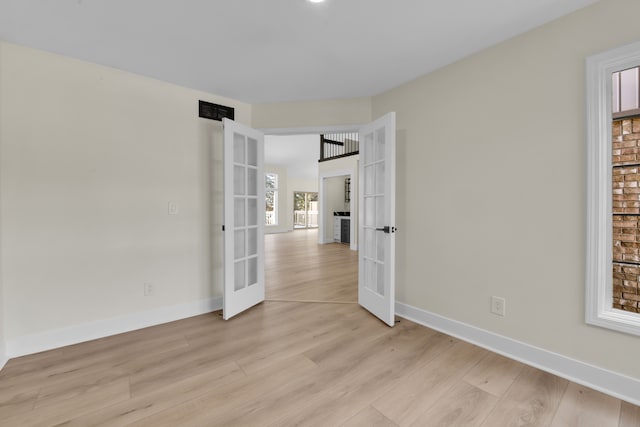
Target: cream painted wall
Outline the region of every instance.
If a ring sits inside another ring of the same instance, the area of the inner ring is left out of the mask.
[[[399,301],[591,364],[640,379],[640,366],[630,354],[640,354],[639,338],[586,325],[584,321],[585,279],[585,56],[639,39],[640,2],[633,0],[606,0],[373,98],[373,118],[396,110],[398,135],[397,186],[397,297]],[[491,294],[506,297],[506,317],[501,318],[488,313]]]
[[[278,196],[277,207],[278,225],[265,226],[265,233],[267,234],[287,232],[291,230],[293,226],[290,226],[291,220],[288,219],[289,215],[288,205],[289,205],[288,196],[288,180],[286,167],[274,165],[265,165],[265,173],[276,173],[278,176]]]
[[[252,126],[256,128],[285,128],[326,126],[339,125],[354,125],[368,123],[371,119],[371,98],[348,99],[319,101],[278,103],[274,104],[257,104],[253,105],[252,115],[253,119]]]
[[[334,240],[334,218],[333,213],[336,211],[345,211],[344,194],[344,181],[347,176],[339,176],[324,179],[324,189],[325,193],[322,202],[324,202],[320,208],[323,210],[323,229],[325,241],[330,242]]]
[[[3,265],[1,237],[3,235],[2,230],[2,177],[0,173],[0,369],[4,366],[6,359],[5,330],[5,318],[6,312],[3,294]],[[4,92],[3,81],[3,60],[4,56],[3,52],[4,48],[4,44],[0,42],[0,147],[1,149],[4,137],[3,114],[2,115],[3,108],[2,95]],[[0,165],[2,164],[2,150],[0,149]]]
[[[221,206],[222,184],[220,139],[214,140],[214,134],[220,134],[220,123],[198,118],[197,101],[202,99],[235,107],[237,121],[251,124],[251,105],[167,84],[159,81],[3,42],[0,46],[0,87],[1,153],[0,168],[2,279],[4,289],[6,341],[61,328],[179,304],[186,304],[221,295]],[[154,283],[156,296],[143,297],[144,282]],[[171,217],[166,212],[169,200],[178,203],[179,214]]]
[[[301,178],[289,175],[288,178],[288,185],[289,191],[293,196],[293,192],[318,192],[318,179],[309,179]],[[293,211],[293,201],[291,201],[291,211]]]

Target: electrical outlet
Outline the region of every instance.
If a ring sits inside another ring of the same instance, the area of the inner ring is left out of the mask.
[[[169,201],[168,204],[168,215],[177,215],[178,213],[178,206],[176,202]]]
[[[490,309],[491,313],[495,314],[499,316],[505,316],[506,308],[506,302],[505,298],[495,296],[491,296],[491,305]]]
[[[153,296],[155,291],[154,285],[151,283],[144,283],[144,288],[143,286],[144,292],[144,296]]]

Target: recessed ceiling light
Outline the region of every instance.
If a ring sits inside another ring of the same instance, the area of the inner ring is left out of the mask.
[[[309,2],[316,3],[320,3],[326,1],[324,0],[308,0]]]

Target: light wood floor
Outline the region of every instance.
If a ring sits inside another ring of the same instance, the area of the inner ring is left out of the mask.
[[[349,245],[337,243],[318,245],[318,229],[309,229],[280,234],[270,234],[265,236],[265,265],[266,299],[271,300],[296,301],[357,302],[358,251],[349,250]]]
[[[214,313],[12,360],[0,373],[0,426],[64,425],[69,426],[282,426],[305,425],[330,426],[598,426],[640,426],[640,408],[404,320],[391,329],[352,303],[304,303],[289,301],[267,301],[227,322]],[[305,271],[317,278],[317,269],[333,270],[337,281],[348,275],[338,268],[321,267],[325,250],[333,257],[336,244],[302,251],[310,255],[287,262],[289,274],[283,265],[272,269],[269,278],[279,277],[283,294],[298,295],[287,280],[304,282]],[[299,238],[301,247],[316,244],[298,232],[281,238]],[[318,298],[323,294],[310,292],[300,298]],[[344,294],[339,290],[328,294],[340,300]],[[269,241],[270,249],[278,248],[279,242]],[[322,280],[331,283],[334,279],[322,275]]]

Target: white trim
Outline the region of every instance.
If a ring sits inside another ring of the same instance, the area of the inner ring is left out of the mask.
[[[324,209],[325,179],[334,177],[349,176],[352,183],[356,181],[354,179],[356,171],[352,169],[345,169],[341,170],[319,172],[319,183],[320,181],[318,198],[320,207],[318,214],[318,243],[321,244],[332,243],[334,240],[327,241],[325,240],[324,219]],[[350,250],[357,250],[358,246],[355,237],[355,232],[353,210],[352,208],[352,214],[350,224]],[[352,202],[352,206],[357,205],[356,210],[360,210],[358,205]],[[352,195],[351,201],[354,200]]]
[[[318,126],[302,127],[280,128],[266,128],[258,129],[266,135],[309,135],[307,134],[317,135],[329,133],[335,133],[358,132],[362,125],[339,125],[335,126]]]
[[[104,320],[95,321],[20,337],[7,342],[6,356],[11,358],[53,349],[135,330],[203,314],[222,309],[222,297],[216,297],[189,303],[159,308],[147,311]]]
[[[640,380],[598,367],[540,348],[460,322],[396,301],[396,314],[401,317],[476,345],[502,355],[577,383],[626,401],[636,405],[640,405]]]
[[[587,121],[587,181],[586,302],[585,318],[586,323],[640,336],[640,315],[612,308],[612,204],[611,200],[612,188],[611,136],[612,112],[612,73],[640,65],[640,42],[638,42],[589,57],[586,61]]]

